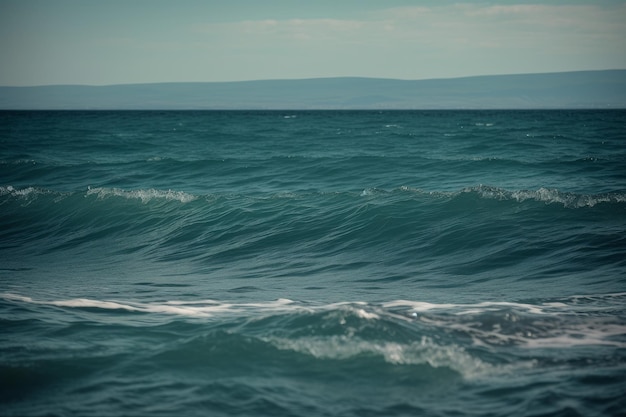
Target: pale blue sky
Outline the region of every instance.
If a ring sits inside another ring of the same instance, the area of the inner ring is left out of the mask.
[[[0,0],[0,85],[88,84],[95,85],[181,81],[220,81],[351,76],[411,79],[442,78],[477,75],[626,68],[626,0],[495,1],[401,0],[223,0]]]

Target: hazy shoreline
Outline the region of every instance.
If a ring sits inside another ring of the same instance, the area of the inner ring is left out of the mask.
[[[331,110],[408,109],[579,109],[626,108],[626,70],[605,70],[531,74],[499,75],[440,79],[408,80],[350,77],[283,80],[269,80],[226,82],[191,82],[111,85],[105,86],[73,85],[53,85],[25,87],[0,87],[0,110],[244,110],[327,109]]]

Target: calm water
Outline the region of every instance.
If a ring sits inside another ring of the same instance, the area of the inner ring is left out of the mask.
[[[626,111],[317,112],[0,112],[0,414],[8,416],[206,416],[560,416],[625,415],[626,406]]]

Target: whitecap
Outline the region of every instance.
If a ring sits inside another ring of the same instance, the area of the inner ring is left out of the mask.
[[[117,188],[102,188],[98,187],[94,188],[88,187],[86,196],[95,195],[100,199],[103,199],[109,197],[121,197],[129,199],[140,199],[144,204],[154,199],[175,200],[184,203],[190,202],[196,200],[197,196],[182,191],[150,189],[130,190],[125,190]]]
[[[564,192],[557,189],[546,188],[542,187],[536,190],[523,190],[509,191],[501,188],[482,185],[466,188],[461,191],[461,193],[477,193],[480,197],[488,199],[505,200],[514,200],[518,202],[523,202],[528,200],[532,200],[549,204],[561,204],[567,208],[574,208],[593,207],[598,204],[603,203],[622,203],[626,202],[626,193],[583,194],[579,194],[570,192]]]
[[[246,314],[252,312],[269,312],[273,313],[306,309],[305,307],[296,305],[290,299],[280,299],[268,302],[252,303],[232,303],[209,300],[181,301],[171,301],[148,303],[142,302],[111,300],[100,300],[81,298],[45,301],[10,293],[0,294],[5,300],[18,301],[34,304],[73,308],[91,308],[111,310],[122,310],[135,312],[167,314],[190,317],[210,317],[220,314]]]
[[[574,303],[584,297],[578,296],[569,299],[538,304],[507,302],[482,302],[473,304],[435,303],[416,301],[398,300],[377,304],[362,302],[344,302],[316,305],[301,303],[288,299],[247,303],[236,303],[211,300],[144,302],[80,298],[47,301],[5,292],[0,297],[6,300],[42,305],[71,308],[85,308],[171,315],[194,318],[205,318],[221,316],[244,316],[254,319],[280,314],[337,312],[341,314],[338,323],[344,325],[348,315],[367,322],[386,320],[390,322],[400,320],[409,323],[413,323],[421,329],[444,334],[455,332],[460,336],[471,339],[473,346],[513,346],[531,349],[599,345],[626,348],[626,325],[612,315],[590,315],[587,306],[579,306]],[[393,345],[386,341],[381,345],[370,345],[365,349],[361,346],[344,346],[341,338],[355,336],[353,331],[346,335],[338,335],[333,339],[303,341],[303,349],[310,349],[313,356],[344,355],[350,356],[364,351],[381,353],[390,363],[413,363],[415,346]],[[624,295],[609,294],[602,296],[584,296],[585,298],[611,300],[618,304]]]
[[[536,304],[509,302],[482,302],[473,304],[433,303],[399,300],[384,303],[382,307],[394,311],[405,310],[404,317],[411,320],[417,320],[431,330],[455,331],[472,339],[474,346],[487,346],[503,345],[523,347],[530,349],[541,348],[566,348],[580,346],[608,346],[626,348],[626,325],[611,314],[598,314],[616,307],[624,293],[593,296],[574,296],[562,300]],[[591,306],[577,304],[582,300],[593,302]],[[606,301],[598,306],[595,300]]]
[[[379,340],[366,340],[350,335],[336,335],[332,336],[315,336],[295,338],[268,337],[263,340],[282,350],[288,350],[315,357],[316,359],[337,360],[343,360],[363,356],[379,356],[387,363],[395,365],[426,365],[436,368],[449,368],[459,373],[463,378],[470,379],[511,372],[516,369],[531,367],[535,365],[534,361],[522,361],[512,365],[508,364],[496,365],[488,363],[469,353],[463,348],[454,344],[438,344],[431,338],[424,336],[418,341],[403,343]]]
[[[29,187],[21,189],[16,189],[11,185],[4,187],[0,187],[0,195],[8,195],[24,197],[34,194],[41,193],[41,191],[33,187]]]

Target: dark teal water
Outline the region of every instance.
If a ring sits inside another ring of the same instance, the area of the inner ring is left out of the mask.
[[[12,416],[206,415],[217,416],[617,416],[626,413],[626,111],[608,111],[274,112],[0,112],[0,415]]]

